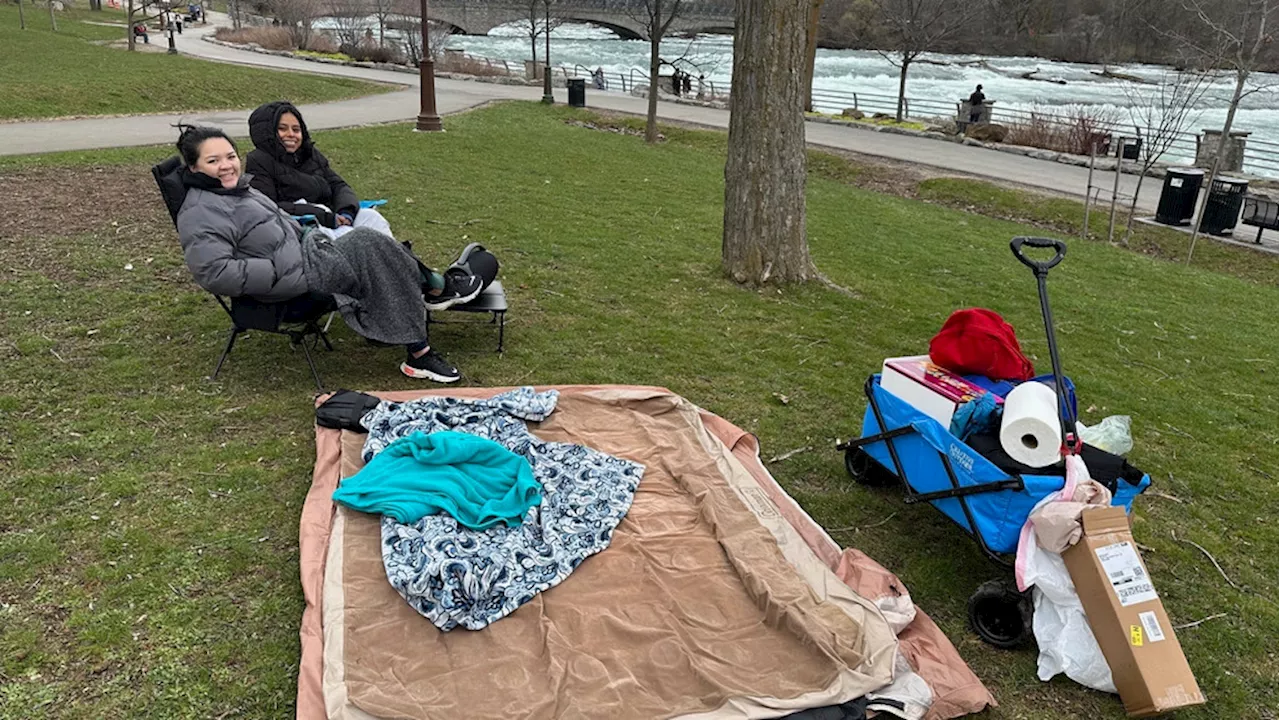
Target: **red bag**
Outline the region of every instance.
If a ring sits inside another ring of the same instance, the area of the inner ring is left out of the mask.
[[[982,374],[993,380],[1011,380],[1026,381],[1034,376],[1034,367],[1030,360],[1022,353],[1013,328],[998,313],[982,308],[968,308],[953,312],[940,331],[930,342],[929,355],[932,362],[948,370],[961,374]]]

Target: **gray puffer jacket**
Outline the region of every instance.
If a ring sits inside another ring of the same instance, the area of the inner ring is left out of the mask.
[[[187,265],[199,285],[210,292],[231,297],[248,296],[266,302],[283,301],[306,293],[308,289],[303,263],[299,225],[279,209],[275,203],[249,185],[250,176],[242,175],[236,188],[228,190],[222,188],[216,179],[184,169],[183,178],[187,193],[176,216],[176,224]]]

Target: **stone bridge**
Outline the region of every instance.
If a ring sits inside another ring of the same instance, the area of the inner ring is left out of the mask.
[[[430,0],[428,11],[429,19],[453,25],[460,33],[481,35],[498,26],[517,21],[529,21],[531,4],[540,19],[543,14],[542,0]],[[551,7],[551,18],[565,21],[589,23],[611,30],[624,39],[648,39],[645,27],[647,18],[644,0],[555,0]],[[679,13],[668,30],[669,34],[708,32],[732,33],[734,24],[734,0],[683,0]],[[673,0],[664,3],[664,10],[670,6]]]

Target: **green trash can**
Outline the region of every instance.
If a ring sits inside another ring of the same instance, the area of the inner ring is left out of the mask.
[[[567,81],[568,97],[568,106],[581,108],[586,106],[585,99],[585,79],[579,78],[572,78]]]
[[[1248,180],[1226,177],[1221,177],[1214,180],[1209,190],[1209,195],[1200,226],[1202,233],[1224,236],[1230,235],[1237,223],[1241,210],[1244,197],[1248,187]]]

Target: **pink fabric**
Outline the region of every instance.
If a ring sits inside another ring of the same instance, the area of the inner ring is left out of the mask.
[[[1064,486],[1060,492],[1047,497],[1033,508],[1021,530],[1015,561],[1015,578],[1019,591],[1026,591],[1028,587],[1024,579],[1033,527],[1035,531],[1036,542],[1043,548],[1052,552],[1060,553],[1079,539],[1082,531],[1079,525],[1079,518],[1084,509],[1092,505],[1110,505],[1112,496],[1109,490],[1092,479],[1083,460],[1079,455],[1070,454],[1066,456],[1066,476]]]

